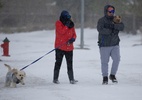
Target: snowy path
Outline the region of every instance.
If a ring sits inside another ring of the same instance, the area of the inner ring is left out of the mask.
[[[135,100],[141,100],[142,96],[142,46],[133,46],[131,45],[140,43],[140,35],[132,36],[133,35],[120,34],[121,42],[120,46],[121,48],[121,61],[119,69],[117,76],[119,83],[117,84],[112,84],[110,80],[108,85],[102,85],[102,79],[100,65],[99,50],[97,44],[97,38],[98,32],[94,29],[85,29],[85,48],[89,48],[87,50],[75,49],[74,52],[74,68],[75,78],[80,81],[76,85],[69,84],[66,68],[66,63],[64,58],[60,73],[60,84],[58,85],[52,83],[53,72],[54,62],[55,62],[54,55],[54,51],[36,63],[32,65],[25,69],[27,76],[25,81],[26,85],[23,86],[19,84],[16,88],[5,88],[4,85],[5,75],[7,71],[3,64],[5,63],[20,69],[35,60],[49,51],[53,49],[54,45],[54,31],[39,31],[35,32],[25,33],[17,34],[19,33],[11,34],[0,34],[0,42],[7,36],[10,41],[10,57],[6,57],[0,56],[3,61],[0,64],[0,100],[93,100]],[[80,43],[80,30],[76,30],[78,37],[75,43],[75,48],[78,48]],[[2,49],[0,49],[1,53],[2,55]]]

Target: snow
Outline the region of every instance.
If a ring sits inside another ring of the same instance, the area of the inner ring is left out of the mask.
[[[99,49],[97,43],[98,33],[96,29],[90,29],[88,28],[84,30],[84,40],[85,44],[84,49],[79,49],[80,39],[80,29],[76,29],[77,35],[77,39],[75,43],[74,58],[74,63],[73,61],[75,78],[79,81],[77,84],[70,84],[68,78],[67,73],[66,62],[64,58],[61,69],[59,78],[60,84],[54,84],[52,83],[54,63],[55,61],[55,51],[49,54],[37,62],[28,67],[24,70],[26,73],[25,85],[18,84],[16,88],[8,88],[4,87],[5,77],[7,72],[7,68],[3,65],[6,63],[15,68],[21,69],[32,62],[45,54],[55,48],[54,47],[55,31],[53,30],[31,32],[10,34],[0,34],[0,42],[2,45],[2,42],[6,36],[10,41],[10,57],[0,56],[3,61],[0,62],[0,100],[93,100],[136,100],[141,100],[142,96],[142,45],[133,46],[133,45],[142,43],[140,41],[141,39],[140,34],[136,35],[131,35],[120,33],[120,37],[121,41],[120,43],[121,55],[121,60],[118,71],[117,76],[119,84],[113,84],[110,80],[108,85],[102,85],[102,79],[100,66],[100,60]],[[3,53],[1,47],[0,52],[1,56]],[[111,66],[111,60],[110,58],[109,69]]]

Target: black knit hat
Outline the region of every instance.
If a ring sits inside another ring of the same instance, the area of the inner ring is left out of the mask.
[[[70,19],[71,17],[71,16],[68,11],[64,10],[61,12],[61,13],[60,17],[64,18],[67,19],[65,18]]]
[[[60,20],[65,26],[66,21],[70,19],[71,17],[71,16],[68,11],[64,10],[61,12],[60,19]]]

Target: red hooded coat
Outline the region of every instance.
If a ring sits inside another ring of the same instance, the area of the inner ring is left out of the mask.
[[[66,44],[64,43],[68,43],[66,42],[72,38],[76,39],[76,33],[74,27],[72,28],[68,28],[67,26],[63,25],[61,21],[59,19],[57,22],[56,20],[56,26],[55,24],[56,28],[55,32],[56,30],[55,34],[56,32],[55,43],[55,48],[59,47],[60,46],[62,47],[58,48],[65,51],[72,51],[74,48],[73,43],[71,44]]]

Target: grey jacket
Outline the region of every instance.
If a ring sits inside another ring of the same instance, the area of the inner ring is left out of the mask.
[[[104,27],[106,23],[107,24],[112,24],[113,22],[113,17],[111,17],[107,16],[107,10],[109,6],[110,8],[110,6],[114,8],[115,9],[113,6],[109,5],[108,5],[104,7],[104,17],[100,18],[97,25],[97,29],[99,33],[98,39],[98,43],[99,47],[103,47],[114,46],[119,45],[120,40],[118,34],[120,30],[121,32],[124,28],[124,24],[122,22],[117,24],[114,24],[114,29],[112,29],[114,30],[110,29]]]
[[[6,81],[10,81],[18,84],[20,83],[20,81],[15,75],[13,72],[8,72],[6,76]]]

